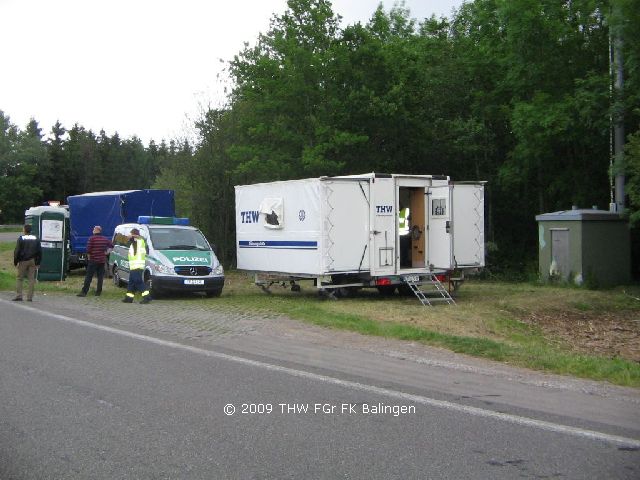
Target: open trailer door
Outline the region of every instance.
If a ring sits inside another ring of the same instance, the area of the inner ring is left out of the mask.
[[[464,268],[483,267],[485,263],[484,232],[484,182],[461,182],[452,184],[452,198],[453,250],[454,263],[457,268]]]
[[[432,270],[449,270],[453,268],[453,246],[451,222],[451,194],[452,188],[450,185],[428,186],[426,196],[427,200],[428,236],[428,264]]]

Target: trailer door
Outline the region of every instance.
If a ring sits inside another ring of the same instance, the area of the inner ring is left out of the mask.
[[[372,219],[372,229],[371,233],[373,246],[371,253],[371,273],[376,276],[385,275],[394,275],[396,268],[396,240],[398,225],[398,219],[395,202],[395,183],[391,175],[377,175],[373,178],[371,211]]]
[[[365,179],[361,180],[353,179],[332,179],[323,182],[325,191],[324,196],[326,203],[323,207],[325,212],[324,264],[327,272],[350,272],[369,271],[370,206],[370,183]]]
[[[448,184],[439,186],[432,186],[427,188],[428,208],[428,263],[431,268],[437,270],[449,270],[453,268],[453,248],[451,230],[451,188]]]
[[[455,265],[459,268],[466,267],[481,267],[485,265],[484,244],[484,183],[454,183],[452,191],[453,225],[453,252]]]

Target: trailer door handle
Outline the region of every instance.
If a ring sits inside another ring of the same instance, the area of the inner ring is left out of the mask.
[[[450,221],[446,221],[446,233],[450,233],[451,228]]]

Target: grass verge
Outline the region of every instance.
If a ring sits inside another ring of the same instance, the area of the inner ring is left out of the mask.
[[[330,313],[314,306],[288,306],[279,309],[282,313],[315,325],[351,331],[364,334],[417,342],[448,349],[455,352],[502,362],[517,366],[543,371],[605,381],[624,386],[640,387],[640,364],[620,358],[607,358],[578,354],[555,347],[547,343],[543,336],[533,328],[530,335],[511,336],[502,341],[490,339],[447,334],[399,323],[378,321],[352,314]]]

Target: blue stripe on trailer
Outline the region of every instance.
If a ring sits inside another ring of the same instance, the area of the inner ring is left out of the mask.
[[[318,241],[239,241],[239,248],[255,248],[278,249],[294,249],[313,250],[318,248]]]

